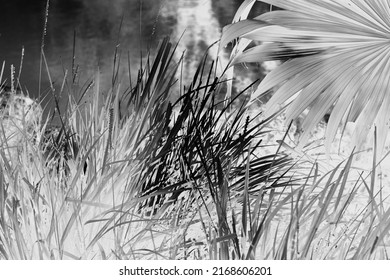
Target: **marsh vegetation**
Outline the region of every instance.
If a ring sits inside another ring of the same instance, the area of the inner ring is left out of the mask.
[[[111,86],[103,95],[99,86],[99,72],[88,87],[78,87],[72,74],[63,76],[61,91],[48,94],[57,105],[35,130],[33,139],[21,130],[17,156],[8,156],[10,146],[4,138],[0,153],[0,258],[5,259],[387,259],[390,219],[388,200],[388,178],[380,164],[386,162],[387,154],[378,152],[376,142],[379,129],[362,151],[351,147],[348,131],[343,135],[337,134],[341,142],[335,149],[324,149],[326,124],[314,126],[304,145],[297,148],[292,125],[284,120],[283,109],[270,112],[257,100],[251,99],[258,83],[248,84],[241,90],[234,90],[229,96],[230,78],[221,73],[218,63],[206,55],[199,61],[189,83],[179,78],[185,57],[177,60],[176,45],[166,38],[138,65],[129,65],[138,68],[137,76],[121,72],[119,55],[114,54]],[[69,96],[65,109],[58,104],[58,96]],[[130,77],[130,87],[124,88],[120,81],[123,76]],[[276,5],[282,1],[264,1]],[[91,96],[86,103],[82,96]]]

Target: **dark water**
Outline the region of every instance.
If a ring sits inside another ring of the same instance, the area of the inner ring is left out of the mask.
[[[222,27],[230,22],[242,1],[238,0],[76,0],[54,0],[50,1],[47,29],[44,38],[44,61],[41,55],[42,38],[45,15],[46,0],[1,0],[2,12],[0,19],[0,62],[5,61],[5,71],[1,80],[10,81],[12,64],[15,68],[14,77],[18,77],[22,55],[22,49],[24,49],[23,61],[20,82],[23,88],[28,90],[30,96],[39,97],[47,91],[51,82],[57,90],[67,76],[67,81],[72,80],[72,73],[75,74],[75,82],[82,88],[99,70],[101,90],[108,89],[112,79],[114,51],[117,45],[123,62],[120,67],[121,81],[125,87],[129,82],[128,73],[135,74],[141,57],[140,51],[155,47],[160,39],[168,34],[176,42],[184,32],[179,51],[186,49],[187,61],[196,61],[206,50],[209,45],[218,40]],[[256,7],[258,11],[268,10],[267,5],[261,4]],[[128,59],[132,66],[128,69]],[[73,64],[73,54],[75,59]]]

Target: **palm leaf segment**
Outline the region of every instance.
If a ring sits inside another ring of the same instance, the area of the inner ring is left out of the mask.
[[[252,97],[252,101],[259,97],[271,89],[277,89],[275,93],[266,106],[266,115],[271,115],[287,103],[286,116],[288,121],[297,117],[308,107],[309,111],[303,122],[303,132],[300,143],[302,146],[308,139],[309,133],[328,111],[332,110],[326,133],[326,145],[328,149],[336,134],[339,124],[346,120],[356,122],[354,139],[359,147],[373,123],[381,133],[378,137],[379,147],[384,146],[389,126],[390,102],[389,88],[390,60],[390,2],[383,0],[267,0],[263,2],[282,8],[282,10],[268,12],[253,19],[243,20],[225,27],[221,40],[222,46],[239,37],[244,43],[236,45],[236,52],[232,57],[231,64],[272,60],[282,60],[286,62],[272,71],[261,83]],[[260,41],[261,43],[247,49],[248,41]],[[254,0],[247,0],[242,4],[248,8]]]

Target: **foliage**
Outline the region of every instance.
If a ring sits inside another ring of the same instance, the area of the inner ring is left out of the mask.
[[[369,0],[349,1],[267,0],[261,1],[283,9],[272,11],[251,19],[245,19],[255,0],[246,0],[237,12],[234,23],[225,27],[221,41],[222,47],[234,39],[240,38],[232,55],[231,64],[272,60],[281,60],[285,62],[272,71],[261,83],[252,97],[252,101],[262,96],[272,89],[276,91],[267,104],[266,115],[270,115],[286,105],[287,122],[296,118],[308,108],[308,113],[304,115],[303,130],[300,148],[306,143],[312,130],[325,114],[331,112],[326,133],[326,144],[328,151],[335,136],[340,123],[349,121],[356,122],[355,139],[359,149],[366,137],[371,126],[376,126],[379,132],[378,145],[380,152],[384,146],[389,125],[390,99],[388,94],[389,52],[386,44],[389,32],[390,23],[388,19],[390,8],[386,0],[375,1]]]
[[[225,101],[226,81],[215,75],[215,67],[206,70],[206,57],[201,61],[190,85],[182,87],[177,84],[177,70],[181,62],[173,62],[175,47],[165,38],[154,56],[150,55],[141,66],[135,82],[128,90],[120,91],[120,73],[115,73],[111,90],[104,98],[99,91],[99,75],[94,86],[85,88],[94,95],[90,102],[83,104],[71,97],[66,113],[57,109],[61,123],[53,132],[48,130],[53,121],[49,118],[42,126],[39,146],[24,137],[24,148],[15,160],[8,161],[4,149],[0,150],[0,258],[6,259],[387,259],[388,230],[390,223],[386,197],[376,180],[377,158],[373,157],[372,170],[369,176],[355,171],[353,164],[354,154],[330,170],[323,169],[321,163],[305,157],[296,160],[282,151],[282,145],[274,147],[262,142],[271,131],[268,125],[276,117],[265,118],[259,113],[254,114],[244,104],[233,106],[246,90]],[[62,87],[63,91],[69,90],[70,96],[78,96],[73,87]],[[170,101],[169,96],[176,91],[181,92],[178,100]]]
[[[252,165],[249,173],[253,181],[245,186],[251,191],[264,181],[275,180],[274,186],[285,184],[286,180],[276,180],[283,169],[288,169],[290,159],[284,155],[268,155],[261,157],[254,155],[255,148],[259,147],[267,120],[253,124],[254,119],[246,116],[246,110],[242,107],[232,110],[231,100],[228,104],[215,100],[224,83],[213,76],[213,68],[205,72],[206,58],[201,63],[191,84],[176,102],[170,103],[167,98],[176,87],[176,70],[180,63],[172,63],[174,48],[166,38],[162,43],[152,62],[148,59],[140,69],[136,82],[128,91],[120,93],[116,75],[112,89],[102,103],[98,85],[95,89],[93,101],[84,105],[70,97],[68,110],[62,113],[54,96],[61,125],[52,127],[52,117],[46,121],[41,130],[41,144],[33,145],[26,136],[24,141],[29,150],[23,150],[12,163],[4,156],[1,161],[2,215],[2,258],[30,259],[43,258],[96,258],[99,253],[101,258],[124,258],[163,257],[162,248],[171,252],[164,257],[176,257],[176,252],[187,247],[187,240],[166,239],[167,231],[181,239],[180,231],[194,221],[174,221],[175,214],[181,216],[186,214],[181,198],[188,197],[187,209],[196,212],[195,204],[207,208],[214,204],[217,210],[219,219],[213,228],[220,239],[230,234],[225,215],[227,204],[244,186],[248,161]],[[161,245],[145,250],[143,246],[148,247],[148,238],[161,238]],[[206,211],[211,215],[211,208]]]

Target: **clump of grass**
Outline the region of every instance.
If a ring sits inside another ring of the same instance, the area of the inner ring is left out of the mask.
[[[125,90],[120,90],[119,73],[115,73],[112,86],[105,98],[101,95],[98,75],[94,86],[88,86],[81,95],[92,94],[91,102],[83,104],[71,97],[66,111],[57,110],[60,123],[51,135],[47,136],[51,121],[50,117],[41,128],[41,145],[33,145],[27,137],[23,140],[26,147],[11,164],[1,149],[0,170],[0,257],[6,259],[305,259],[386,258],[388,216],[383,197],[377,198],[375,191],[375,176],[370,176],[371,183],[362,174],[356,179],[351,179],[353,155],[342,164],[324,174],[316,162],[308,164],[302,160],[294,160],[282,151],[282,145],[273,153],[262,140],[270,132],[266,125],[274,118],[262,119],[251,115],[244,106],[233,105],[246,91],[240,93],[231,99],[224,100],[225,81],[214,75],[214,68],[206,69],[206,56],[201,62],[190,85],[181,88],[177,84],[177,71],[181,61],[173,62],[175,47],[165,38],[153,59],[149,57],[140,69],[135,83]],[[368,207],[354,204],[361,188],[368,191]],[[168,97],[181,90],[180,98],[173,101]],[[72,90],[76,87],[64,87],[60,91]],[[376,159],[371,173],[375,175]],[[360,211],[351,210],[355,205]]]
[[[231,246],[230,257],[234,259],[387,259],[388,227],[388,198],[384,196],[382,187],[374,192],[374,186],[378,186],[375,175],[377,166],[375,155],[372,170],[368,176],[363,176],[360,172],[356,178],[356,171],[353,167],[354,152],[350,157],[327,172],[322,172],[317,162],[313,163],[310,171],[303,180],[299,180],[289,186],[279,189],[272,189],[266,193],[265,188],[251,199],[246,190],[241,194],[245,202],[242,207],[231,210],[233,231],[239,233],[239,246]],[[214,247],[214,253],[217,257],[219,252]],[[303,162],[297,162],[297,166],[302,166]]]
[[[144,67],[140,69],[136,84],[124,93],[120,94],[118,85],[114,84],[107,97],[100,102],[99,86],[95,87],[93,102],[82,106],[70,97],[68,110],[60,115],[60,125],[49,134],[50,119],[43,124],[41,145],[32,146],[34,156],[27,158],[22,152],[17,159],[18,165],[11,166],[4,156],[1,164],[2,212],[2,257],[7,259],[54,258],[122,258],[163,257],[173,258],[186,247],[187,241],[179,242],[175,249],[168,247],[166,226],[170,235],[180,236],[179,232],[185,224],[181,204],[182,197],[187,197],[189,202],[216,203],[221,217],[228,199],[241,188],[245,162],[244,152],[252,141],[258,146],[260,141],[262,122],[251,127],[252,119],[244,120],[245,109],[241,108],[230,114],[231,105],[224,106],[215,100],[222,82],[212,75],[212,71],[203,74],[205,61],[200,65],[192,83],[175,103],[171,103],[168,99],[176,81],[176,71],[181,62],[173,64],[173,47],[167,39],[162,42],[153,62],[147,61]],[[226,190],[228,181],[234,182],[230,191]],[[183,206],[192,211],[198,211],[188,204]],[[154,240],[152,248],[148,247],[150,238]],[[278,158],[281,164],[286,164],[287,160]],[[219,220],[222,225],[226,220]]]

